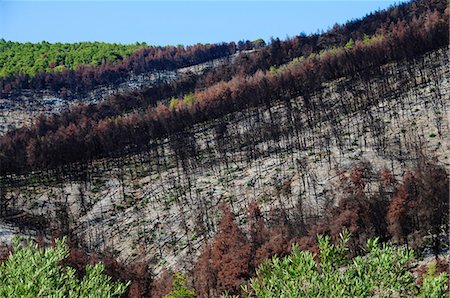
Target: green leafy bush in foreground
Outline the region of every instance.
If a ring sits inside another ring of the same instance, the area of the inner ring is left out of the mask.
[[[408,270],[408,265],[414,256],[412,251],[384,244],[380,247],[377,239],[367,241],[368,253],[364,256],[359,256],[352,259],[346,258],[348,235],[344,235],[339,245],[330,244],[330,237],[318,237],[320,252],[318,262],[314,259],[314,255],[307,251],[300,251],[295,245],[291,254],[283,259],[275,257],[261,265],[257,271],[257,277],[251,280],[249,285],[242,287],[247,296],[252,297],[386,297],[446,297],[447,293],[447,274],[443,273],[438,276],[429,273],[425,278],[421,287],[416,285],[414,277]]]
[[[79,280],[74,269],[70,267],[62,267],[57,264],[69,255],[69,250],[63,240],[57,240],[54,247],[48,248],[39,248],[34,244],[28,244],[21,248],[18,240],[14,245],[13,254],[0,265],[0,297],[34,297],[77,297],[119,297],[126,292],[128,284],[117,282],[113,282],[110,277],[104,274],[104,268],[103,264],[89,265],[86,268],[86,273],[83,279]]]

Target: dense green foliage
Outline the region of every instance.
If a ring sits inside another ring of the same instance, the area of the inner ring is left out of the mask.
[[[69,250],[64,243],[64,240],[57,240],[54,247],[44,249],[32,244],[21,247],[17,241],[13,254],[5,261],[0,266],[0,297],[78,297],[120,297],[126,290],[128,285],[118,282],[112,282],[110,277],[104,274],[104,267],[101,263],[93,266],[87,265],[84,277],[80,281],[76,276],[76,270],[70,267],[62,267],[57,264],[69,255]]]
[[[31,76],[42,71],[49,72],[60,71],[64,69],[75,69],[77,65],[84,64],[88,64],[99,65],[106,62],[111,62],[121,60],[132,53],[137,49],[145,46],[145,43],[138,43],[131,45],[114,44],[101,42],[56,43],[53,44],[45,41],[38,43],[23,43],[8,41],[0,38],[0,77],[5,77],[12,74],[25,73]]]
[[[367,244],[368,252],[366,256],[358,256],[352,259],[346,258],[348,235],[342,237],[340,244],[336,245],[331,244],[329,237],[319,237],[320,254],[317,263],[313,254],[308,251],[300,251],[295,245],[291,254],[281,259],[275,257],[270,261],[266,261],[259,267],[256,278],[252,279],[249,286],[244,287],[245,292],[250,296],[263,297],[368,297],[372,296],[381,297],[404,297],[408,296],[429,297],[442,297],[446,294],[448,277],[445,272],[438,276],[431,273],[425,277],[422,286],[417,286],[413,276],[408,270],[408,265],[413,257],[413,251],[391,246],[385,244],[380,248],[377,240],[369,240]]]

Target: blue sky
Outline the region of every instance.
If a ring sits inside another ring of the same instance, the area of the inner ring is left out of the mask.
[[[387,8],[397,1],[358,0],[344,1],[331,0],[325,1],[259,1],[255,0],[239,1],[234,0],[224,1],[109,1],[26,1],[0,0],[0,36],[6,40],[38,42],[43,40],[54,42],[98,41],[124,43],[131,43],[144,41],[153,45],[209,43],[247,39],[253,40],[261,37],[267,41],[271,37],[278,37],[284,39],[288,36],[294,36],[302,32],[313,33],[319,30],[326,30],[334,24],[361,17],[380,8]]]

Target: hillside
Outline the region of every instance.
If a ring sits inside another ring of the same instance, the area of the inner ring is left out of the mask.
[[[401,175],[405,167],[413,165],[419,154],[436,157],[442,164],[449,165],[447,153],[449,144],[444,136],[448,134],[449,124],[442,114],[448,109],[449,86],[446,49],[425,55],[409,64],[392,64],[383,66],[377,76],[348,78],[324,83],[321,90],[311,98],[311,105],[331,105],[330,111],[343,111],[357,100],[366,109],[348,110],[350,116],[337,119],[326,115],[320,110],[308,116],[315,125],[308,127],[307,118],[295,119],[293,115],[306,115],[303,98],[295,98],[288,102],[281,101],[268,108],[251,109],[231,114],[226,118],[199,125],[160,142],[155,142],[145,153],[129,155],[125,158],[105,159],[70,169],[43,172],[2,180],[15,186],[13,205],[33,207],[30,211],[38,214],[56,211],[51,206],[66,202],[71,206],[74,228],[87,237],[91,233],[102,233],[102,238],[91,239],[93,247],[109,246],[123,254],[124,259],[132,254],[131,243],[141,243],[148,238],[150,251],[174,242],[175,246],[167,246],[168,258],[182,238],[186,246],[195,235],[194,220],[199,218],[197,212],[216,207],[223,201],[232,203],[236,213],[240,215],[252,199],[267,204],[267,209],[282,204],[290,211],[301,198],[305,214],[317,216],[324,201],[324,190],[330,188],[338,170],[348,168],[360,162],[369,161],[376,171],[387,167],[394,175]],[[213,228],[216,216],[208,212],[203,220]],[[292,190],[286,199],[280,192],[286,182]],[[80,176],[71,182],[65,182],[64,176],[71,173]],[[188,222],[188,231],[180,230],[179,225]],[[382,83],[388,76],[390,88]],[[412,77],[411,73],[420,70],[421,74]],[[187,210],[185,206],[199,206]],[[370,100],[370,106],[364,99]]]
[[[232,43],[213,44],[185,46],[146,46],[140,43],[133,46],[99,43],[53,44],[46,43],[40,44],[29,44],[22,45],[8,41],[1,43],[1,53],[2,57],[0,69],[9,74],[0,78],[0,95],[6,105],[17,100],[31,101],[50,97],[54,97],[64,100],[92,100],[99,99],[99,93],[109,89],[120,88],[120,84],[130,85],[137,80],[149,80],[151,76],[160,76],[160,72],[170,71],[203,63],[216,59],[226,57],[236,52],[236,45]],[[47,54],[42,56],[43,50]],[[105,57],[109,55],[116,58]],[[60,59],[56,62],[52,59]],[[47,65],[56,66],[52,68]],[[103,94],[100,99],[104,98]],[[119,53],[123,53],[124,57]]]
[[[167,86],[185,80],[189,80],[191,76],[198,76],[212,68],[235,59],[236,54],[227,56],[202,63],[176,69],[172,70],[152,70],[139,74],[132,74],[120,82],[96,86],[86,93],[79,93],[75,92],[67,96],[61,96],[61,94],[54,94],[49,90],[34,91],[32,90],[22,90],[18,95],[13,98],[0,98],[0,131],[0,135],[4,134],[9,131],[25,126],[30,126],[36,119],[40,115],[49,116],[55,114],[62,113],[80,105],[86,105],[98,103],[102,103],[117,94],[128,94],[145,89],[151,88],[155,89],[159,86]]]
[[[60,89],[28,89],[30,97],[21,86],[2,99],[7,127],[19,113],[30,120],[6,128],[0,139],[0,227],[6,243],[14,232],[46,240],[67,234],[81,264],[90,263],[85,255],[129,265],[118,278],[133,280],[129,296],[139,296],[167,294],[167,270],[185,272],[198,297],[218,297],[226,290],[231,294],[243,294],[239,285],[258,282],[251,277],[263,274],[279,282],[275,272],[256,270],[263,261],[275,255],[282,257],[289,254],[294,243],[304,250],[319,252],[318,234],[326,234],[335,242],[344,229],[351,232],[347,254],[353,257],[364,254],[368,240],[377,237],[382,241],[414,248],[420,257],[448,254],[448,197],[450,81],[448,35],[448,9],[443,1],[413,1],[334,28],[320,35],[300,36],[284,41],[275,39],[266,45],[235,48],[213,53],[190,62],[162,63],[160,68],[147,68],[138,73],[129,73],[116,82],[111,81],[74,92],[71,101],[61,97]],[[35,110],[22,111],[27,101],[33,102]],[[194,51],[212,51],[200,45]],[[46,96],[56,96],[51,104]]]

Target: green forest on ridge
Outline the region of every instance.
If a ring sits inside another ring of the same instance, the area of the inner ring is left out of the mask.
[[[138,43],[127,45],[113,43],[97,42],[57,43],[51,43],[44,41],[37,43],[32,43],[28,42],[24,43],[7,41],[0,39],[0,77],[4,77],[15,74],[24,73],[32,76],[39,72],[50,72],[61,71],[64,69],[74,69],[81,64],[86,64],[99,65],[106,62],[112,62],[120,60],[128,56],[136,50],[147,45],[144,43]]]

